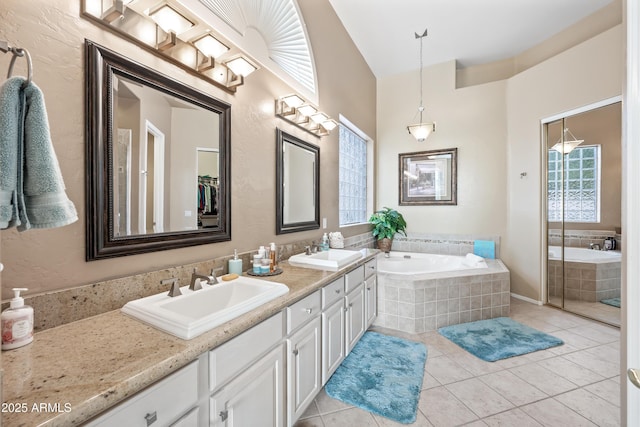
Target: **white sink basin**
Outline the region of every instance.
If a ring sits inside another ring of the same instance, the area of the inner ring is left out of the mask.
[[[196,291],[189,290],[187,286],[181,288],[182,296],[170,297],[165,292],[129,302],[122,308],[122,312],[132,316],[159,329],[186,340],[193,338],[285,294],[290,290],[285,284],[243,276],[233,280],[213,285],[203,284],[203,289]]]
[[[327,251],[323,251],[308,255],[304,253],[292,256],[288,260],[290,264],[295,266],[316,269],[331,271],[336,271],[362,258],[363,254],[359,251],[340,249],[330,249]]]

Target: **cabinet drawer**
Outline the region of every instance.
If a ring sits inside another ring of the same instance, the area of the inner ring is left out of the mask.
[[[365,272],[365,279],[366,279],[377,273],[377,262],[376,258],[374,258],[369,261],[366,262],[364,266]]]
[[[276,344],[284,337],[283,326],[283,314],[280,312],[248,330],[219,347],[214,349],[209,352],[209,386],[211,391],[213,391],[244,369],[256,359],[267,351]]]
[[[287,315],[287,335],[315,316],[319,315],[321,306],[321,298],[320,291],[318,290],[292,305],[286,309]]]
[[[322,288],[322,309],[324,310],[331,305],[336,301],[340,299],[344,296],[344,284],[345,280],[343,275],[341,277],[329,284]]]
[[[364,266],[360,266],[345,275],[345,293],[349,293],[364,281]]]
[[[117,426],[146,427],[152,423],[151,419],[155,418],[158,425],[167,425],[176,420],[190,408],[196,404],[198,399],[198,361],[195,361],[165,378],[112,409],[102,416],[90,423],[89,426]]]

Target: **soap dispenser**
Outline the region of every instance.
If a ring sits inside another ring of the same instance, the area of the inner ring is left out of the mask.
[[[10,307],[2,312],[1,317],[1,325],[2,339],[1,350],[7,350],[14,349],[28,344],[33,341],[33,325],[34,321],[33,308],[24,304],[24,300],[20,295],[20,291],[27,291],[27,288],[13,288],[14,297],[10,302]]]
[[[237,251],[238,250],[234,250],[234,258],[228,261],[228,273],[232,274],[234,273],[240,275],[242,274],[242,260],[238,258]]]
[[[329,240],[326,232],[323,236],[322,238],[321,249],[323,251],[328,251],[329,249]]]

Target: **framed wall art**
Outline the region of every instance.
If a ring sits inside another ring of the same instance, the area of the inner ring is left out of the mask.
[[[445,149],[399,154],[399,205],[457,205],[457,148]]]

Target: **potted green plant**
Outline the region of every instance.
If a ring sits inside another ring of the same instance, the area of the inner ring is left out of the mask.
[[[406,236],[406,222],[402,214],[396,210],[386,207],[382,208],[384,209],[374,212],[369,219],[369,223],[374,225],[372,232],[377,241],[378,248],[385,252],[389,252],[391,249],[392,239],[396,233],[400,233]]]

